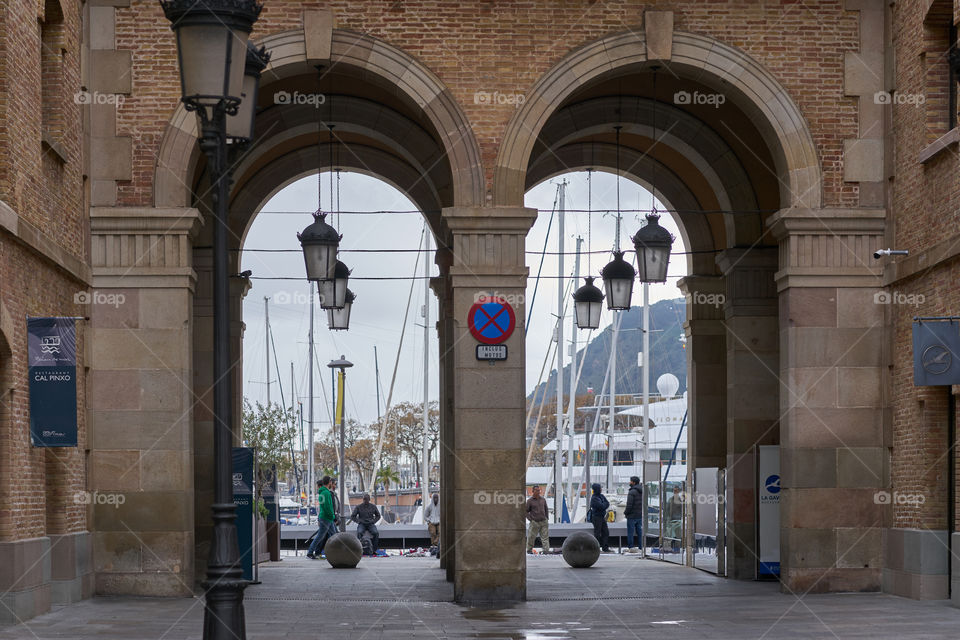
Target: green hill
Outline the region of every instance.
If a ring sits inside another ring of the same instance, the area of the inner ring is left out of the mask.
[[[673,373],[680,381],[679,393],[686,391],[686,355],[682,341],[686,304],[683,298],[656,302],[650,306],[651,393],[656,393],[656,379],[664,373]],[[622,314],[621,327],[618,338],[616,394],[638,394],[642,391],[640,371],[638,365],[638,353],[642,351],[642,308],[634,307]],[[578,395],[586,393],[589,387],[598,395],[601,391],[609,357],[613,329],[609,326],[591,339],[589,345],[578,351],[578,364],[586,350],[586,358],[577,391]],[[555,398],[557,370],[553,369],[547,382],[547,398]],[[569,392],[570,362],[564,368],[564,394]],[[577,336],[581,340],[585,338],[586,332],[580,331]]]

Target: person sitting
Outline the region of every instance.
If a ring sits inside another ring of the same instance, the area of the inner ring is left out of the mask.
[[[379,544],[379,533],[375,523],[380,519],[381,515],[376,505],[371,503],[369,493],[365,492],[362,497],[362,502],[353,509],[350,520],[357,523],[357,537],[362,540],[365,532],[368,532],[372,536],[373,554],[377,552]]]

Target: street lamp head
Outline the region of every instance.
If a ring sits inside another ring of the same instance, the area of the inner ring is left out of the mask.
[[[577,328],[584,329],[598,329],[600,322],[600,318],[604,296],[602,291],[593,284],[595,278],[587,276],[585,280],[585,284],[576,291],[573,295]]]
[[[350,368],[354,364],[346,360],[344,355],[341,355],[339,359],[333,360],[329,364],[328,362],[328,367],[332,369],[336,368],[343,369]]]
[[[647,214],[647,224],[639,229],[633,238],[637,256],[637,261],[640,281],[645,283],[666,282],[670,252],[674,239],[671,233],[658,224],[659,216],[654,214]]]
[[[614,259],[603,268],[601,272],[606,290],[607,308],[613,310],[630,310],[633,285],[636,272],[630,263],[623,259],[623,251],[614,251]]]
[[[325,214],[320,211],[314,214],[314,222],[297,235],[302,247],[308,280],[313,281],[329,280],[333,274],[337,260],[337,253],[341,236],[334,228],[325,222]]]
[[[344,306],[341,308],[327,309],[328,321],[328,328],[332,330],[345,330],[349,329],[350,315],[353,303],[356,298],[355,294],[347,288]]]
[[[322,309],[340,309],[345,305],[347,288],[350,271],[346,265],[337,259],[334,269],[333,278],[322,280],[318,283],[318,290],[321,301],[320,305]]]
[[[161,0],[161,5],[176,37],[181,81],[182,99],[188,109],[212,108],[223,100],[231,113],[241,99],[248,36],[263,7],[255,0],[206,0],[199,2],[192,0]]]
[[[253,139],[253,133],[261,74],[269,62],[270,56],[265,47],[258,49],[252,42],[248,41],[243,80],[241,98],[236,114],[228,116],[226,127],[227,136],[239,142],[245,142]]]

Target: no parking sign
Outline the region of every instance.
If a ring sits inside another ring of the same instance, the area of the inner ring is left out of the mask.
[[[487,345],[493,345],[500,344],[506,341],[514,331],[516,323],[515,313],[511,305],[502,298],[498,297],[482,297],[472,305],[468,313],[467,320],[469,331],[478,342]]]

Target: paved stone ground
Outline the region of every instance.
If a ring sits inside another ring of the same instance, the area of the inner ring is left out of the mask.
[[[449,602],[451,590],[435,558],[394,558],[364,559],[356,570],[334,570],[325,562],[290,557],[261,569],[262,583],[246,590],[247,636],[252,639],[342,638],[352,640],[423,638],[551,639],[582,638],[730,639],[763,638],[899,638],[936,639],[960,637],[960,611],[943,601],[921,602],[879,594],[781,595],[776,584],[727,581],[697,570],[635,557],[603,555],[593,569],[570,570],[558,556],[533,556],[528,561],[528,601],[506,609],[465,608]],[[203,599],[123,598],[100,597],[62,608],[21,625],[0,628],[0,638],[159,639],[200,639]]]

